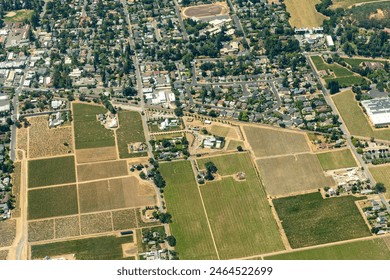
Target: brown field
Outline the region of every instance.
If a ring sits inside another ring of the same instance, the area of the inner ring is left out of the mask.
[[[27,154],[28,144],[28,129],[26,128],[19,128],[21,129],[17,129],[17,149],[20,149],[26,151]]]
[[[307,28],[314,27],[321,27],[322,23],[327,17],[320,13],[316,10],[315,5],[321,2],[320,0],[286,0],[285,3],[287,11],[290,13],[291,17],[289,21],[292,27],[302,28],[307,27]]]
[[[140,181],[137,177],[128,177],[122,178],[92,182],[84,184],[79,184],[79,191],[80,209],[81,213],[85,213],[124,208],[147,206],[155,204],[155,192],[153,186],[145,182]]]
[[[103,161],[116,160],[117,158],[117,152],[116,147],[109,147],[93,148],[76,150],[77,163],[89,163]]]
[[[29,222],[28,225],[28,240],[29,242],[33,242],[45,240],[49,240],[54,239],[54,220],[52,219],[50,220],[45,220],[33,222]]]
[[[239,138],[236,131],[234,127],[217,124],[212,124],[210,129],[210,133],[218,136],[231,138],[236,139],[238,139]]]
[[[136,228],[137,226],[136,213],[136,209],[128,209],[126,210],[112,211],[112,215],[113,221],[114,230],[123,230],[127,229]]]
[[[389,200],[390,198],[390,165],[386,164],[387,165],[376,166],[370,167],[369,170],[376,181],[379,182],[383,183],[386,188],[386,196]]]
[[[20,196],[21,176],[21,162],[15,162],[14,165],[14,172],[12,175],[12,183],[13,181],[12,190],[12,194],[15,195],[16,202],[15,204],[15,208],[13,211],[12,217],[15,218],[20,217],[20,210],[21,212],[20,205]]]
[[[0,260],[6,260],[8,255],[8,250],[0,250]]]
[[[231,140],[230,140],[227,147],[227,150],[237,150],[237,147],[240,146],[244,148],[245,148],[244,142],[243,141]]]
[[[300,154],[302,155],[290,156],[283,156],[275,158],[270,158],[260,159],[256,161],[262,177],[264,185],[268,194],[274,196],[283,195],[315,189],[327,186],[335,185],[333,179],[325,176],[317,156],[312,154]]]
[[[301,133],[290,132],[286,130],[282,130],[270,128],[266,128],[250,126],[243,126],[246,137],[249,144],[251,146],[256,157],[262,157],[278,155],[283,155],[304,152],[309,152],[310,148],[308,144],[306,139],[305,134]]]
[[[127,164],[126,160],[121,160],[119,161],[97,163],[78,165],[77,168],[77,173],[79,182],[86,181],[102,179],[114,177],[124,176],[128,175]]]
[[[29,157],[32,158],[61,155],[67,154],[73,152],[73,145],[72,130],[70,126],[65,126],[54,128],[49,129],[48,125],[48,121],[46,115],[41,117],[33,117],[28,120],[32,124],[29,128]]]
[[[79,216],[75,216],[74,217],[70,217],[60,218],[55,219],[55,238],[64,238],[68,237],[79,236],[80,234]]]
[[[230,10],[226,2],[215,2],[217,3],[201,5],[187,7],[183,8],[182,12],[183,18],[188,18],[195,17],[199,18],[206,17],[221,15],[225,15],[229,13]]]
[[[112,224],[111,213],[109,212],[106,212],[102,213],[84,215],[80,215],[81,230],[81,234],[84,235],[98,233],[110,232],[113,231]]]
[[[16,232],[16,220],[12,220],[0,221],[0,231],[1,235],[0,242],[0,247],[4,247],[11,246],[15,238]]]

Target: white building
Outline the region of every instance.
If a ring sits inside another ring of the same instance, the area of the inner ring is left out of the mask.
[[[326,42],[329,47],[330,47],[334,46],[334,42],[331,36],[329,35],[327,35],[326,38]]]
[[[390,97],[385,97],[387,98],[378,98],[369,100],[365,100],[361,102],[366,111],[366,112],[374,126],[377,127],[381,127],[388,126],[390,123]]]

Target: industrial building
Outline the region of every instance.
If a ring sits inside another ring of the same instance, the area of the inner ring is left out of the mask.
[[[390,98],[386,97],[388,98],[379,98],[368,100],[363,101],[361,102],[366,111],[366,112],[374,126],[377,127],[385,127],[389,125],[390,123]]]

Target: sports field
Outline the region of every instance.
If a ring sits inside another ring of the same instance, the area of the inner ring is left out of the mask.
[[[328,18],[317,11],[315,7],[316,3],[317,4],[321,2],[318,0],[287,0],[283,3],[285,3],[287,11],[290,13],[291,17],[289,21],[292,27],[302,28],[319,27],[322,25],[324,19]]]
[[[332,96],[332,98],[341,116],[351,135],[358,136],[369,137],[367,138],[373,137],[377,139],[390,140],[390,129],[373,129],[368,120],[366,116],[358,104],[354,97],[354,93],[350,90],[348,90]]]
[[[316,154],[318,158],[323,169],[327,171],[328,170],[332,170],[339,169],[343,168],[356,167],[357,165],[356,161],[351,152],[349,149],[342,149],[344,150],[339,150],[331,152],[320,153]]]
[[[31,190],[28,193],[28,219],[38,219],[58,216],[62,216],[76,214],[78,213],[77,196],[77,190],[75,185],[71,185],[69,186],[65,186]]]
[[[117,136],[118,146],[120,158],[127,158],[137,156],[146,156],[147,154],[146,152],[140,153],[129,154],[128,144],[139,142],[145,142],[145,137],[143,128],[142,123],[141,116],[138,112],[126,111],[119,111],[118,115],[119,121],[119,127],[117,131]]]
[[[212,161],[217,167],[221,175],[234,175],[238,172],[245,172],[246,179],[242,181],[238,181],[231,177],[226,177],[221,180],[206,183],[200,187],[209,219],[216,243],[219,254],[221,259],[227,259],[236,258],[254,255],[281,250],[285,249],[284,248],[275,219],[272,213],[263,187],[257,175],[248,153],[235,154],[208,158],[201,161],[202,162]]]
[[[114,146],[115,144],[114,134],[112,130],[104,128],[97,119],[97,114],[104,114],[108,112],[104,107],[87,104],[77,103],[73,103],[72,107],[73,109],[74,123],[75,139],[76,149],[95,148],[101,147]]]
[[[115,177],[128,175],[127,164],[125,160],[119,160],[121,161],[104,162],[79,165],[77,167],[78,180],[81,182],[84,181],[96,180]]]
[[[306,139],[305,134],[301,133],[290,132],[277,129],[270,128],[266,128],[251,126],[243,126],[246,137],[248,142],[252,148],[254,153],[256,157],[264,157],[269,156],[289,154],[303,152],[309,152],[310,148],[308,144]]]
[[[229,8],[226,2],[216,2],[212,4],[197,5],[195,6],[184,7],[182,11],[182,14],[184,18],[188,18],[195,17],[200,18],[214,16],[224,15],[229,13]]]
[[[23,9],[22,10],[18,10],[12,11],[7,12],[4,17],[4,22],[8,23],[12,23],[28,21],[30,20],[33,13],[33,10],[29,10]]]
[[[217,259],[217,255],[212,240],[211,233],[208,226],[204,209],[202,205],[201,199],[190,162],[188,161],[177,161],[169,163],[162,163],[159,169],[167,184],[164,190],[164,193],[167,205],[167,211],[171,213],[173,217],[173,221],[170,225],[172,233],[178,241],[175,247],[180,259]]]
[[[31,188],[53,185],[61,184],[72,183],[76,181],[75,172],[75,165],[73,156],[66,156],[64,157],[59,157],[46,159],[34,160],[30,160],[28,163],[28,187]]]
[[[376,239],[358,241],[337,245],[299,251],[288,253],[265,257],[266,260],[390,260],[390,253],[389,249],[382,238],[378,238]]]
[[[326,177],[323,171],[319,161],[316,155],[307,153],[309,154],[302,154],[291,156],[291,155],[272,158],[268,158],[260,159],[256,161],[258,167],[265,187],[268,194],[273,196],[280,195],[284,195],[292,193],[310,190],[334,185],[334,180],[330,177]]]
[[[357,238],[361,237],[370,236],[371,234],[360,213],[354,202],[358,199],[352,196],[346,196],[327,199],[323,199],[320,192],[282,198],[273,200],[274,205],[290,243],[292,248],[298,248]]]
[[[102,236],[104,237],[88,238],[69,241],[58,242],[40,245],[33,245],[31,248],[31,255],[32,259],[42,259],[46,256],[51,256],[51,257],[70,254],[75,254],[75,258],[79,260],[119,260],[123,259],[122,244],[133,242],[133,236],[120,237],[110,236]]]
[[[386,195],[387,198],[390,199],[390,165],[381,165],[383,166],[379,166],[369,167],[369,170],[376,181],[384,184],[387,190]]]
[[[147,206],[151,206],[155,205],[155,192],[153,186],[142,182],[137,177],[126,177],[128,178],[123,178],[99,181],[92,182],[83,184],[79,184],[80,210],[81,213],[85,213],[123,208]]]

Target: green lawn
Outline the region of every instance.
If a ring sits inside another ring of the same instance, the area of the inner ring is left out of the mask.
[[[75,136],[75,141],[76,149],[93,148],[112,146],[116,145],[113,131],[105,128],[100,123],[97,119],[97,114],[104,114],[108,111],[104,107],[87,104],[78,103],[74,103],[73,106],[74,126]]]
[[[354,58],[342,57],[344,58],[340,58],[352,67],[359,67],[362,62],[379,62],[384,63],[384,61],[380,60],[370,59]]]
[[[31,253],[32,259],[41,259],[47,256],[55,256],[67,254],[75,254],[76,259],[81,260],[123,260],[122,244],[127,243],[133,243],[133,236],[120,237],[110,236],[105,236],[103,237],[89,238],[60,242],[38,245],[33,245],[31,248]]]
[[[266,260],[390,260],[390,252],[383,239],[377,239],[358,241],[337,245],[299,251],[277,255],[265,257]]]
[[[221,180],[206,183],[205,185],[201,186],[201,190],[207,212],[218,250],[221,259],[227,259],[243,257],[281,250],[285,250],[279,233],[277,224],[272,213],[263,187],[257,175],[248,153],[242,153],[215,157],[209,159],[219,168],[219,172],[224,175],[232,175],[240,171],[244,171],[246,175],[246,180],[238,182],[230,176]],[[202,162],[208,161],[208,159],[203,159]]]
[[[70,215],[79,213],[78,212],[77,193],[77,189],[75,185],[65,186],[31,190],[28,193],[28,219],[37,219],[60,216]]]
[[[59,157],[46,159],[32,160],[28,161],[28,187],[31,188],[53,185],[61,184],[72,183],[76,181],[75,172],[75,164],[73,156],[67,156],[63,157]]]
[[[342,149],[344,150],[339,150],[331,152],[322,153],[318,153],[317,156],[319,160],[322,167],[325,171],[330,170],[345,168],[358,166],[350,150],[348,149]]]
[[[367,138],[373,137],[377,139],[390,140],[390,129],[373,129],[365,115],[355,99],[354,94],[351,90],[348,90],[343,92],[336,95],[332,96],[332,98],[341,116],[351,135],[358,136],[369,137]]]
[[[320,192],[295,196],[276,199],[273,202],[291,246],[293,248],[305,247],[367,236],[370,236],[370,232],[354,202],[358,199],[352,196],[336,197],[338,198],[323,199]]]
[[[119,111],[118,115],[119,119],[119,127],[117,131],[117,137],[119,153],[121,158],[128,158],[134,156],[146,156],[146,152],[130,154],[128,151],[128,144],[132,143],[141,142],[145,142],[145,137],[143,128],[142,123],[141,116],[138,112],[126,111]]]
[[[190,162],[188,161],[177,161],[169,163],[162,163],[159,169],[167,184],[164,190],[164,193],[167,205],[167,209],[172,215],[173,222],[170,224],[171,230],[177,241],[177,243],[175,247],[180,259],[218,259],[213,245],[211,233],[208,226],[206,216],[202,204],[201,199]]]

